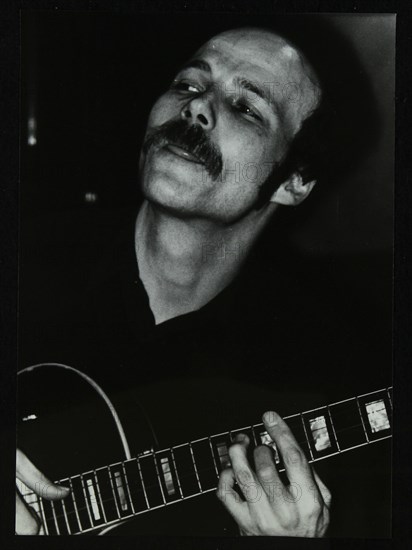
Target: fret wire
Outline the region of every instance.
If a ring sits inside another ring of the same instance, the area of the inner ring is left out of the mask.
[[[180,481],[177,469],[174,455],[173,448],[170,448],[170,452],[172,459],[175,474],[179,491],[180,495],[182,499],[184,498],[183,493],[181,487]]]
[[[333,422],[329,405],[326,406],[328,413],[332,428],[336,443],[338,451],[340,452],[340,446],[338,441],[337,436]]]
[[[365,434],[368,444],[370,442],[365,425],[362,413],[359,402],[358,397],[356,397],[356,401],[359,412],[361,419],[362,424]],[[365,395],[369,395],[371,394],[367,394]]]
[[[137,458],[136,460],[140,478],[142,486],[145,499],[147,508],[149,509],[152,507],[150,507],[147,495],[142,473],[139,459]]]
[[[107,518],[105,512],[103,499],[101,493],[96,470],[94,470],[93,473],[95,481],[96,486],[96,490],[99,497],[102,511],[104,522],[107,523]]]
[[[75,512],[79,527],[79,532],[82,532],[83,529],[82,524],[79,517],[77,504],[74,492],[74,490],[72,482],[72,478],[68,478],[68,479],[70,486],[71,491],[70,493],[72,497],[73,501],[74,507]]]
[[[300,415],[305,435],[308,445],[310,454],[312,458],[312,460],[314,459],[311,447],[311,443],[308,437],[307,431],[305,423],[302,412]]]
[[[79,477],[80,477],[81,484],[83,491],[87,510],[91,525],[93,526],[94,525],[91,513],[89,508],[88,497],[86,491],[86,489],[84,483],[83,475],[81,473]]]
[[[53,518],[55,523],[57,534],[58,535],[60,535],[60,531],[58,523],[54,506],[54,503],[51,499],[50,503],[52,511]]]
[[[209,444],[212,456],[214,466],[217,477],[219,477],[219,473],[216,462],[213,450],[213,446],[211,441],[211,437],[209,437],[208,440],[209,440]]]
[[[198,473],[197,467],[195,461],[194,455],[192,447],[192,445],[189,441],[189,447],[191,455],[197,481],[199,488],[201,493],[203,493],[202,485],[201,485]]]
[[[370,395],[377,394],[385,390],[385,388],[384,388],[380,390],[377,390],[370,392],[362,394],[357,396],[357,398],[365,397]]]
[[[61,502],[63,510],[64,517],[65,521],[68,531],[69,534],[72,534],[71,531],[70,525],[68,519],[65,503],[65,499],[62,499]]]
[[[386,388],[388,389],[386,390],[390,404],[392,411],[393,409],[393,405],[390,393],[390,388]]]
[[[42,518],[43,516],[43,523],[46,534],[47,535],[49,535],[49,531],[48,529],[46,517],[41,496],[39,496],[39,502]]]
[[[156,453],[153,453],[153,459],[156,471],[157,477],[159,483],[163,501],[164,504],[166,504],[166,500],[165,495],[163,489],[162,479],[160,476],[159,470],[156,457]]]
[[[191,441],[192,444],[197,443],[204,441],[208,439],[208,436],[204,437],[202,437]],[[216,436],[221,435],[223,434],[216,434]]]
[[[120,514],[118,506],[117,501],[115,490],[112,477],[110,466],[107,467],[110,483],[112,490],[113,495],[116,509],[118,517],[121,518],[121,514]]]
[[[122,464],[122,468],[126,484],[127,491],[132,510],[132,513],[135,514],[135,510],[131,495],[130,491],[129,484],[125,468],[123,461]]]

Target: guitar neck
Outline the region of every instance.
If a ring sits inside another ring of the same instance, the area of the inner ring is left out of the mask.
[[[165,449],[147,451],[134,458],[63,479],[59,483],[70,488],[72,492],[64,500],[52,502],[29,491],[24,496],[26,502],[34,507],[42,517],[44,534],[77,534],[89,532],[119,523],[137,515],[215,490],[220,472],[224,468],[230,466],[228,448],[237,433],[247,433],[252,446],[266,444],[272,447],[278,470],[283,471],[284,467],[273,442],[267,433],[262,422],[202,438]],[[392,436],[392,386],[304,412],[284,417],[304,452],[309,462],[314,462],[388,438]]]

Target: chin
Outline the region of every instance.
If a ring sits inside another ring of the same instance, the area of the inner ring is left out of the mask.
[[[163,210],[169,212],[177,217],[184,217],[186,218],[200,215],[199,208],[200,202],[199,193],[196,193],[194,189],[187,185],[170,178],[166,180],[157,178],[155,182],[150,182],[143,185],[141,189],[146,200]]]

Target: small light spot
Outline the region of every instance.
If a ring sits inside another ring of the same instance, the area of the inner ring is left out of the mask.
[[[34,420],[38,418],[37,417],[35,414],[31,414],[27,416],[22,419],[24,421]]]
[[[36,123],[36,119],[32,116],[28,118],[28,134],[27,141],[29,146],[33,146],[36,145],[37,141],[36,134],[36,127],[37,127]]]
[[[95,193],[90,191],[85,193],[84,198],[85,202],[91,203],[95,203],[97,201],[98,197],[99,196]]]

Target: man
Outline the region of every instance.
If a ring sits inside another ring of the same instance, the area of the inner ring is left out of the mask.
[[[305,125],[320,108],[323,92],[316,72],[298,49],[280,36],[262,29],[240,28],[217,35],[200,48],[178,73],[167,91],[157,100],[150,113],[139,165],[141,187],[144,198],[136,219],[134,238],[135,248],[134,283],[138,285],[141,299],[138,308],[129,305],[131,317],[139,317],[129,343],[141,337],[149,323],[152,331],[164,331],[206,311],[210,312],[234,288],[263,232],[281,205],[296,206],[308,197],[316,182],[303,158],[290,162],[291,152]],[[276,468],[272,450],[266,446],[257,446],[252,459],[248,453],[249,436],[238,434],[229,450],[230,466],[220,474],[217,495],[244,535],[305,536],[324,536],[328,528],[331,493],[307,460],[300,445],[285,422],[271,409],[262,416],[266,430],[278,449],[286,468],[287,482],[281,495],[274,496],[273,488],[283,483]],[[288,306],[286,301],[271,313],[261,311],[259,329],[253,328],[256,319],[242,317],[238,325],[230,318],[222,353],[221,369],[206,363],[203,369],[216,368],[222,394],[226,396],[236,376],[254,377],[263,386],[268,385],[267,356],[260,358],[258,348],[267,338],[274,326],[286,332],[276,345],[278,366],[287,355],[292,372],[295,351],[286,346],[286,352],[280,349],[290,338],[289,329],[304,343],[305,335],[284,324],[296,313],[289,309],[278,325],[270,323]],[[119,306],[118,295],[108,309],[110,320],[100,318],[92,325],[87,315],[78,318],[81,332],[86,333],[102,356],[102,334],[109,334],[108,348],[114,348],[111,340],[117,329],[116,352],[128,354]],[[17,478],[34,490],[40,484],[48,486],[47,497],[51,499],[66,497],[68,493],[44,477],[22,451],[17,452]],[[16,533],[37,533],[38,524],[17,493],[16,502]],[[202,334],[197,353],[186,341],[180,355],[199,353],[198,376],[202,376],[202,345],[215,344],[218,337],[206,316],[208,333]],[[298,293],[293,281],[276,273],[271,279],[276,295]],[[243,373],[240,356],[249,345],[254,354],[255,372]],[[240,391],[253,391],[254,408],[265,401],[251,383],[242,383]],[[283,86],[270,86],[274,83],[293,83],[299,99],[292,101]],[[102,300],[101,290],[109,296],[119,288],[106,282],[103,272],[103,284],[96,284]],[[189,423],[198,424],[196,405],[188,407]],[[234,357],[229,355],[246,334],[249,340]],[[276,271],[281,273],[284,256],[280,245],[275,254],[279,262]],[[333,343],[325,331],[319,341],[326,350]],[[152,347],[152,367],[165,370]],[[151,376],[141,366],[138,385]],[[183,339],[177,332],[172,341],[178,348]],[[281,392],[285,382],[278,374],[275,379]],[[250,486],[257,488],[260,498],[250,496]],[[307,378],[302,377],[300,384],[309,391]],[[319,348],[316,343],[310,361],[314,361]],[[299,487],[299,498],[293,498],[293,487]],[[324,375],[320,367],[313,372],[315,377]],[[299,303],[300,313],[304,320],[304,306]],[[251,307],[260,307],[264,300],[255,302]],[[175,414],[167,404],[162,410]],[[162,387],[162,382],[154,380],[154,387]],[[146,300],[146,314],[140,310]],[[291,303],[300,301],[295,294]],[[204,405],[209,414],[213,407]]]

